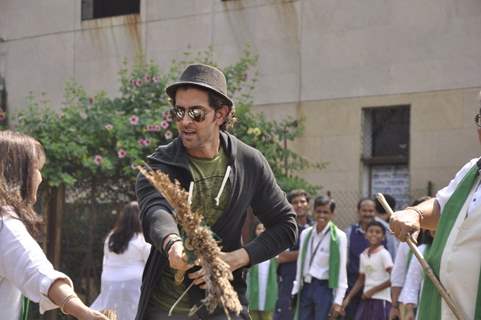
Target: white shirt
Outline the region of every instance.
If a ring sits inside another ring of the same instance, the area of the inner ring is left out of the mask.
[[[116,311],[119,320],[134,320],[136,315],[139,301],[143,270],[151,249],[151,245],[146,243],[142,234],[136,234],[131,239],[126,250],[119,255],[109,250],[108,245],[108,240],[110,236],[104,241],[104,250],[103,267],[101,279],[101,291],[99,295],[92,304],[90,308],[97,310],[111,309]]]
[[[470,161],[466,164],[457,172],[455,176],[446,187],[438,191],[436,195],[436,199],[440,206],[442,212],[446,203],[449,199],[456,189],[458,185],[462,180],[468,171],[475,165],[479,158],[475,158]],[[475,191],[472,199],[468,207],[467,212],[468,216],[473,210],[481,205],[481,191],[480,184],[478,184]]]
[[[327,225],[322,231],[318,233],[315,225],[302,231],[300,243],[302,247],[309,230],[313,230],[307,246],[304,262],[304,278],[309,277],[316,278],[320,280],[329,280],[329,274],[330,238],[330,232]],[[333,290],[335,304],[342,304],[347,288],[347,273],[346,269],[347,257],[347,238],[345,233],[339,229],[337,229],[337,235],[339,240],[340,256],[340,269],[338,281],[338,288]],[[313,253],[314,255],[311,266],[309,264]],[[317,250],[313,252],[317,245],[318,246]]]
[[[267,260],[258,264],[259,293],[259,297],[258,306],[260,311],[264,311],[265,309],[266,292],[268,283],[269,269],[271,261],[272,260]]]
[[[368,257],[368,250],[369,248],[362,252],[360,256],[360,268],[359,272],[365,275],[364,293],[369,290],[381,284],[386,281],[390,280],[390,273],[386,270],[393,267],[392,259],[388,251],[381,245]],[[391,302],[390,287],[388,287],[374,294],[371,298],[374,299],[382,299]]]
[[[0,215],[0,309],[1,319],[18,319],[20,314],[21,295],[28,297],[31,301],[39,303],[41,313],[58,307],[47,297],[48,291],[55,280],[60,279],[64,279],[73,287],[72,281],[64,274],[55,270],[36,241],[31,236],[24,225],[10,207],[1,207],[3,215]]]
[[[406,304],[410,303],[416,305],[417,305],[423,281],[423,272],[422,267],[414,255],[410,262],[405,282],[399,298],[399,302]],[[423,244],[418,247],[419,251],[423,254],[426,248],[426,244]]]
[[[408,268],[409,247],[407,243],[405,241],[399,245],[396,256],[394,261],[394,265],[391,274],[391,287],[403,287],[405,280],[406,276],[406,272]]]

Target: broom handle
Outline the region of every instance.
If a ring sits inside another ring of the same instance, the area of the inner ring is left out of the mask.
[[[427,275],[434,285],[439,293],[445,301],[448,306],[458,320],[463,320],[461,314],[454,301],[440,281],[434,273],[432,269],[424,258],[422,254],[417,247],[414,240],[410,234],[406,241],[408,245],[414,254],[424,270],[426,275]],[[387,202],[385,198],[382,193],[378,193],[376,196],[378,200],[384,208],[389,215],[393,215],[393,211]]]

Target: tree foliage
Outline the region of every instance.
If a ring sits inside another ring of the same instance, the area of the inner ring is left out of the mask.
[[[45,148],[48,160],[43,172],[46,181],[49,186],[64,184],[77,190],[76,197],[85,199],[94,183],[97,201],[118,202],[132,197],[136,173],[133,165],[141,163],[158,145],[167,143],[178,134],[169,112],[170,106],[164,90],[167,84],[175,79],[187,64],[197,61],[216,65],[211,50],[194,54],[186,53],[181,61],[173,61],[167,71],[161,72],[155,62],[147,62],[140,56],[130,69],[126,62],[119,73],[120,82],[119,95],[113,98],[103,91],[91,95],[80,85],[72,81],[66,83],[64,104],[59,112],[54,110],[46,101],[33,96],[29,96],[27,109],[17,116],[17,129],[31,135],[39,140]],[[252,112],[252,93],[256,80],[255,68],[258,58],[247,49],[237,62],[223,68],[228,80],[229,94],[234,97],[238,122],[232,132],[245,142],[259,149],[267,158],[281,186],[285,190],[302,187],[314,192],[317,188],[296,175],[301,171],[309,167],[322,167],[318,164],[312,163],[283,146],[284,142],[293,140],[302,133],[302,121],[294,121],[290,119],[280,122],[269,121],[261,114]]]

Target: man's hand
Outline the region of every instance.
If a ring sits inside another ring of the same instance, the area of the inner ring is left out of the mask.
[[[206,274],[203,268],[200,269],[194,272],[188,273],[188,277],[191,279],[194,284],[198,286],[202,289],[206,289],[207,288],[205,276],[206,276]]]
[[[338,304],[334,303],[331,307],[329,314],[329,319],[335,320],[336,319],[340,316],[342,316],[344,315],[344,311],[342,306]]]
[[[405,319],[408,320],[414,320],[415,318],[415,314],[414,310],[415,306],[414,304],[407,304],[406,306],[406,310]]]
[[[183,271],[187,271],[189,269],[193,267],[193,265],[187,263],[187,257],[184,251],[184,249],[183,245],[181,241],[178,241],[173,244],[169,250],[168,255],[169,264],[172,269]]]
[[[402,241],[406,241],[410,234],[414,238],[412,239],[416,239],[420,229],[420,215],[415,211],[411,209],[406,209],[408,210],[403,210],[394,212],[390,219],[390,228],[397,238]]]
[[[236,270],[249,264],[249,257],[245,249],[242,248],[231,252],[221,252],[220,256],[229,266],[232,272]],[[206,289],[206,280],[205,278],[206,274],[203,268],[202,268],[194,272],[188,273],[188,277],[193,281],[195,285],[199,286],[203,289]],[[186,266],[192,267],[192,265],[188,265]]]
[[[400,314],[399,307],[392,306],[390,310],[389,319],[390,320],[399,320],[400,318]]]
[[[249,264],[250,260],[246,250],[243,248],[230,252],[221,252],[221,258],[229,265],[232,272],[236,270]]]

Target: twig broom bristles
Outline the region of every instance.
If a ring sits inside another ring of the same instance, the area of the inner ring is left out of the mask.
[[[202,223],[204,217],[197,212],[192,212],[188,203],[188,198],[189,194],[183,189],[177,181],[175,183],[171,181],[167,174],[157,171],[148,171],[139,165],[138,169],[148,180],[165,198],[176,211],[176,215],[177,223],[181,225],[187,238],[186,244],[194,253],[199,261],[199,263],[206,273],[206,297],[201,301],[205,305],[210,314],[221,304],[227,316],[231,313],[238,315],[242,308],[237,295],[230,282],[234,278],[228,264],[221,259],[221,251],[210,229]]]

